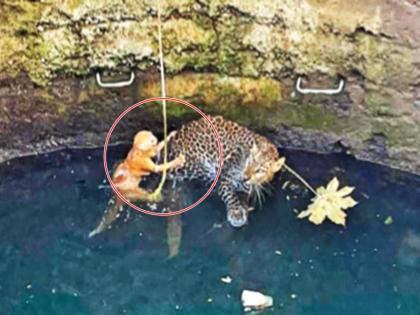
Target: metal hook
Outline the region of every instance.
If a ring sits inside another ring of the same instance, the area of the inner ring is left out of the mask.
[[[303,88],[301,87],[302,77],[298,77],[296,85],[296,89],[299,93],[306,94],[322,94],[333,95],[338,94],[342,92],[344,88],[344,80],[340,78],[340,82],[338,87],[334,89],[309,89]]]
[[[135,75],[133,71],[131,71],[130,79],[126,81],[112,82],[102,82],[101,76],[99,72],[96,73],[96,77],[97,83],[100,87],[107,88],[115,88],[128,86],[132,84],[135,78]]]

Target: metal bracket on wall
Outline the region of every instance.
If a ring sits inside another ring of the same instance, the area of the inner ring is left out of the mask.
[[[134,72],[132,71],[130,75],[130,79],[126,81],[110,82],[103,82],[101,78],[101,76],[99,72],[96,73],[96,77],[97,83],[100,87],[107,88],[116,88],[128,86],[132,84],[134,82],[135,76]]]
[[[334,95],[338,94],[342,92],[344,88],[344,80],[340,77],[340,82],[338,87],[334,89],[318,89],[302,88],[301,85],[302,81],[302,77],[298,77],[296,84],[296,89],[299,93],[304,94],[319,94]]]

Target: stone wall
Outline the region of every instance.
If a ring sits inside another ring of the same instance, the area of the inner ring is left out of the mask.
[[[257,129],[269,131],[272,139],[280,145],[324,152],[343,151],[365,159],[420,173],[420,2],[413,0],[370,0],[366,1],[326,0],[224,0],[206,1],[175,0],[162,2],[164,47],[168,95],[188,100],[208,112],[221,114]],[[157,48],[156,1],[135,0],[117,1],[73,1],[0,1],[0,144],[2,160],[24,154],[58,148],[67,145],[93,146],[102,144],[107,130],[112,122],[125,107],[145,98],[159,95]],[[305,76],[304,85],[314,87],[334,87],[341,76],[346,80],[345,91],[337,96],[301,95],[295,91],[295,83],[298,76]],[[126,76],[133,69],[137,80],[131,87],[119,89],[102,89],[95,85],[94,74],[98,71],[116,79]],[[118,141],[140,126],[156,127],[158,111],[150,111],[147,117],[139,114],[126,122]],[[187,113],[176,106],[171,108],[169,116],[176,125]]]

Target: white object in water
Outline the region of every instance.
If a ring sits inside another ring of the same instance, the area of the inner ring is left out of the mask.
[[[244,308],[244,311],[247,312],[253,310],[258,310],[271,307],[273,306],[273,298],[270,296],[265,295],[257,291],[243,290],[241,296],[242,304]]]
[[[225,276],[227,277],[222,277],[220,280],[223,282],[227,284],[230,284],[232,282],[232,278],[229,276]]]

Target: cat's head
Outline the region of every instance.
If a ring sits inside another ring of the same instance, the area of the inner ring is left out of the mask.
[[[156,146],[158,141],[156,137],[149,131],[142,130],[142,131],[137,132],[133,140],[133,146],[135,147],[139,150],[146,151],[153,148],[155,146]]]

